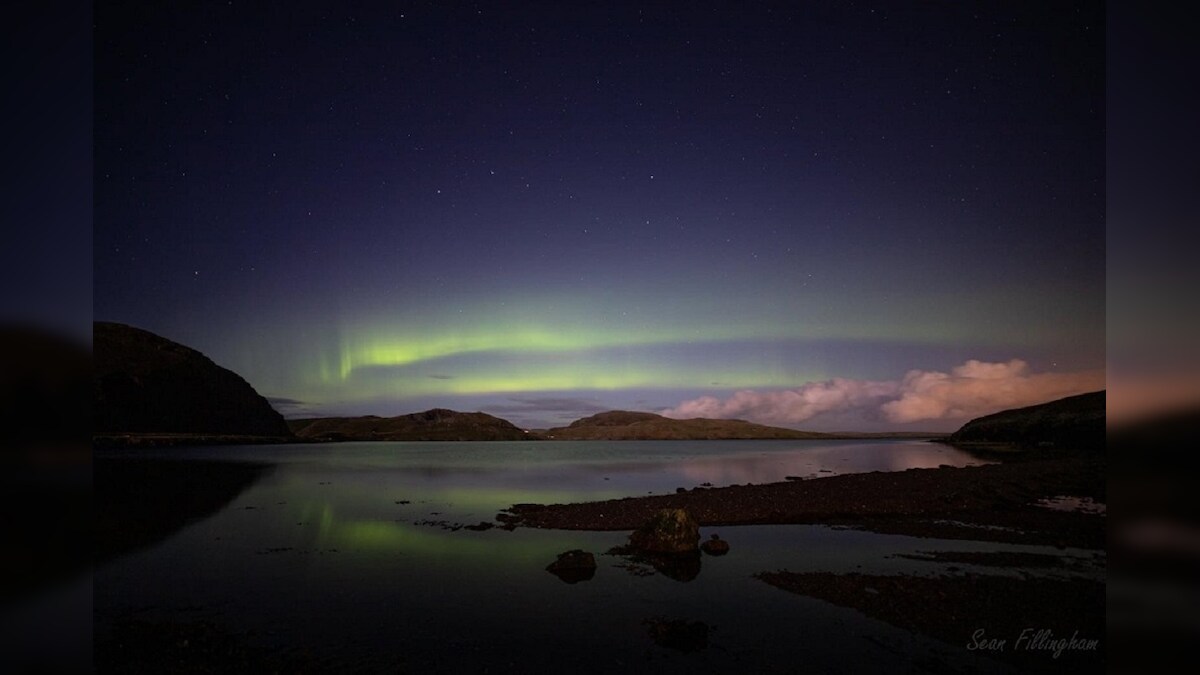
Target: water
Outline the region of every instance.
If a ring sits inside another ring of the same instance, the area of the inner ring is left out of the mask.
[[[702,667],[726,670],[787,671],[800,667],[834,671],[894,665],[896,658],[938,657],[954,664],[968,655],[843,608],[774,589],[751,575],[774,570],[885,573],[932,570],[932,564],[892,557],[921,550],[1042,550],[1035,547],[925,540],[816,526],[759,526],[702,528],[703,538],[716,531],[733,546],[728,557],[705,557],[700,575],[690,582],[628,573],[621,558],[599,554],[625,542],[628,532],[573,532],[524,529],[472,531],[457,526],[493,520],[497,512],[517,502],[555,503],[674,492],[677,487],[774,482],[788,477],[984,463],[951,447],[917,441],[766,441],[666,442],[394,443],[224,447],[109,453],[118,456],[166,456],[192,461],[221,459],[271,464],[273,468],[213,514],[98,567],[94,576],[96,639],[102,642],[119,619],[209,621],[251,638],[271,653],[303,653],[338,670],[374,670],[527,672],[563,668],[584,673],[629,670],[682,671]],[[649,637],[647,622],[658,617],[702,621],[710,627],[708,648],[688,653],[657,646]],[[579,548],[597,553],[598,571],[592,580],[569,586],[543,570],[559,552]]]

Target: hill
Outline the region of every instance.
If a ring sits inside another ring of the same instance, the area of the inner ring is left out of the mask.
[[[761,425],[739,420],[697,418],[684,420],[668,418],[653,413],[622,411],[610,411],[577,420],[566,427],[553,428],[542,432],[546,438],[556,440],[716,440],[753,439],[818,439],[843,437],[839,435],[811,432]]]
[[[290,420],[288,424],[299,438],[314,441],[464,441],[529,440],[531,436],[505,420],[479,412],[467,413],[444,409],[432,409],[424,412],[390,417],[367,416],[323,418]]]
[[[216,364],[200,352],[144,330],[117,323],[95,322],[93,328],[94,435],[173,435],[178,442],[180,436],[289,438],[291,434],[283,417],[240,376]]]
[[[1054,447],[1059,448],[1103,450],[1106,442],[1105,431],[1106,391],[1098,391],[1022,408],[1003,411],[971,420],[946,439],[951,444],[971,446],[1003,446],[1016,448]]]

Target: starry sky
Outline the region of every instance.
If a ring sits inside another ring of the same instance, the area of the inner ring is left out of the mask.
[[[288,416],[407,413],[436,406],[491,412],[526,427],[552,426],[610,408],[735,417],[810,429],[947,429],[973,414],[1103,386],[1105,347],[1105,29],[1102,3],[557,3],[254,3],[95,3],[94,312],[96,319],[126,322],[194,347],[245,378]]]

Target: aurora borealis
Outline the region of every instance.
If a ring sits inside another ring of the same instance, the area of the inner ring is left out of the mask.
[[[737,391],[824,397],[812,416],[784,415],[771,421],[814,429],[948,428],[997,402],[1103,383],[1105,343],[1104,24],[1103,5],[826,3],[639,5],[618,3],[526,3],[519,6],[302,2],[273,9],[248,3],[131,7],[96,5],[94,312],[97,319],[127,322],[191,346],[243,376],[287,415],[399,414],[436,406],[491,412],[528,427],[553,426],[602,409],[666,410],[703,399],[731,412]],[[887,416],[897,398],[936,391],[958,398],[920,418]]]

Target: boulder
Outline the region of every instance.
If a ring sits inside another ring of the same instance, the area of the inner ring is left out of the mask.
[[[558,554],[556,561],[546,567],[547,571],[553,574],[566,583],[571,584],[589,580],[594,576],[597,565],[592,553],[577,549]]]
[[[694,554],[698,551],[699,527],[696,521],[683,509],[662,509],[641,527],[630,535],[630,548],[639,552],[659,554]]]
[[[720,538],[718,534],[712,534],[710,539],[701,544],[701,549],[704,553],[715,556],[721,556],[727,554],[730,548],[728,543]]]
[[[707,624],[697,621],[693,622],[682,619],[670,619],[657,617],[643,621],[652,640],[658,646],[686,653],[699,651],[707,648],[710,628]]]

